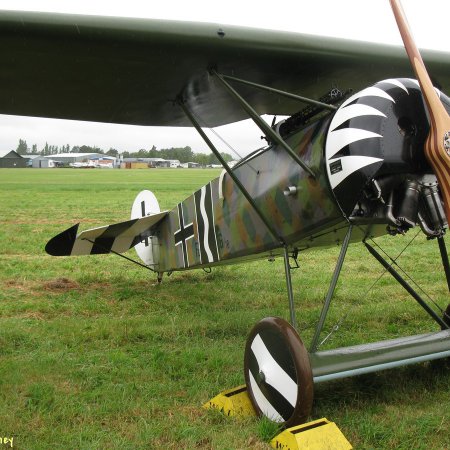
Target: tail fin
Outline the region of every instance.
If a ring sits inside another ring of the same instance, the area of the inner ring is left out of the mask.
[[[138,194],[133,203],[131,213],[131,219],[146,217],[146,218],[153,217],[157,217],[160,212],[160,207],[158,201],[153,193],[148,190],[143,190]],[[142,239],[135,245],[135,249],[138,256],[143,262],[145,264],[153,267],[159,263],[159,246],[156,237],[149,235],[143,239]]]

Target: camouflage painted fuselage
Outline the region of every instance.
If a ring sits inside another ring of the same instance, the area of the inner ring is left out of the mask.
[[[157,272],[166,272],[219,265],[245,260],[277,256],[284,247],[293,253],[315,247],[333,245],[342,241],[351,222],[353,226],[351,241],[358,241],[383,234],[403,234],[418,224],[429,238],[444,236],[447,226],[438,184],[423,154],[424,144],[429,127],[417,81],[408,79],[388,79],[349,97],[335,113],[324,116],[282,138],[315,175],[311,176],[281,147],[273,145],[255,152],[232,169],[233,177],[225,172],[176,206],[172,211],[154,214],[160,210],[152,192],[142,191],[134,202],[131,220],[78,233],[78,224],[54,237],[46,246],[47,253],[58,256],[109,253],[121,253],[135,247],[144,263]],[[450,112],[450,98],[440,93],[441,102]],[[238,180],[248,194],[243,194],[234,179]]]
[[[154,269],[161,272],[211,266],[238,260],[277,256],[284,245],[292,251],[341,243],[350,222],[355,226],[350,240],[355,241],[387,233],[403,234],[418,223],[429,237],[441,236],[447,226],[443,213],[436,179],[423,155],[423,146],[429,128],[419,87],[414,79],[390,79],[382,81],[348,98],[335,113],[327,115],[283,138],[317,177],[312,177],[296,163],[284,149],[274,145],[256,152],[234,168],[233,172],[246,189],[274,231],[273,235],[227,173],[214,180],[181,203],[165,217],[154,234],[159,245],[154,246],[155,261],[159,262]],[[450,98],[439,92],[442,103],[450,111]],[[290,186],[294,192],[286,196]]]
[[[161,272],[230,263],[232,259],[240,260],[258,258],[276,254],[283,241],[291,247],[309,247],[308,240],[313,235],[328,231],[343,221],[343,216],[330,189],[324,165],[324,142],[330,119],[326,117],[287,138],[288,143],[306,164],[318,174],[316,179],[311,178],[283,149],[272,145],[257,152],[232,169],[277,233],[277,238],[272,235],[228,174],[224,174],[211,182],[179,204],[171,211],[160,225],[156,236],[159,244],[159,266],[154,269]],[[284,191],[290,186],[296,186],[297,194],[285,195]],[[330,243],[336,239],[330,236]]]

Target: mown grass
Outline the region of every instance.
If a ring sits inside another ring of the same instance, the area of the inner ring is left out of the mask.
[[[216,170],[162,170],[110,171],[2,169],[0,175],[0,436],[13,436],[16,449],[119,449],[200,448],[226,449],[267,448],[272,426],[254,419],[230,419],[200,406],[220,391],[243,383],[243,351],[247,334],[255,322],[268,315],[288,316],[282,261],[253,263],[214,269],[210,275],[200,271],[173,274],[158,286],[153,275],[114,256],[52,258],[42,249],[49,238],[78,221],[86,228],[128,219],[132,201],[140,189],[152,189],[158,197],[162,208],[170,208],[220,172]],[[398,449],[450,449],[449,433],[450,377],[447,365],[424,364],[317,385],[312,418],[326,417],[336,422],[355,448]],[[328,348],[435,330],[436,326],[387,274],[369,291],[369,287],[382,271],[360,244],[351,246],[326,328],[326,332],[345,315],[341,328],[323,347]],[[300,268],[293,275],[300,334],[309,343],[339,250],[334,247],[300,254]],[[448,294],[436,244],[419,235],[399,261],[443,308],[448,304]],[[384,238],[377,240],[393,255],[397,255],[412,237],[411,231],[407,237]]]

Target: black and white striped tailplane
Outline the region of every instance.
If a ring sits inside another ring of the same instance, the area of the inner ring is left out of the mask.
[[[130,220],[114,224],[87,230],[77,234],[79,223],[54,237],[48,242],[45,248],[46,252],[53,256],[70,256],[116,253],[123,253],[153,235],[154,230],[157,225],[169,212],[166,211],[149,216]]]

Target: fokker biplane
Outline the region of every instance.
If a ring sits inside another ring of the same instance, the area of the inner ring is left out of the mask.
[[[305,420],[311,410],[314,383],[450,356],[450,311],[436,311],[369,241],[372,236],[404,234],[418,225],[427,237],[438,241],[447,282],[450,287],[450,269],[444,239],[450,216],[450,98],[443,93],[450,90],[450,53],[423,51],[426,68],[412,39],[400,6],[391,1],[410,61],[402,48],[290,33],[193,23],[16,12],[0,12],[0,47],[3,60],[0,75],[0,113],[138,125],[194,127],[224,166],[223,173],[169,211],[161,211],[155,196],[145,189],[136,198],[128,221],[79,232],[77,224],[51,239],[45,248],[50,255],[63,256],[123,253],[134,247],[144,266],[155,272],[161,281],[163,274],[262,258],[283,257],[291,321],[266,317],[250,332],[245,352],[245,377],[249,396],[257,412],[288,426]],[[362,241],[372,256],[407,290],[437,324],[436,332],[320,352],[317,347],[349,243]],[[341,252],[308,350],[297,335],[290,267],[301,251],[341,243]],[[267,145],[230,168],[203,130],[251,117],[266,137]],[[260,116],[264,113],[289,117],[270,126]]]

